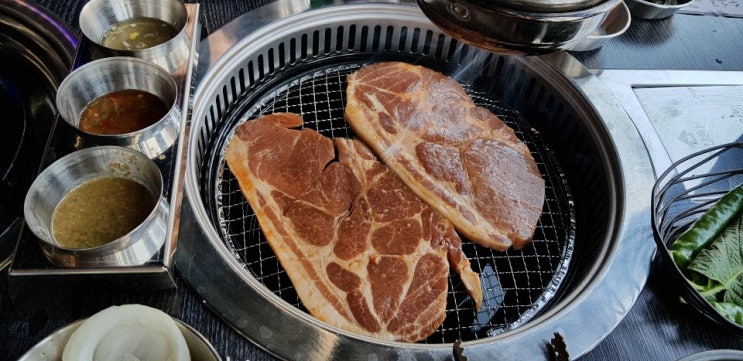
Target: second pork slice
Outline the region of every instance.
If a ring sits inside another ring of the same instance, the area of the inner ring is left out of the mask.
[[[427,68],[400,62],[385,62],[367,66],[349,75],[345,116],[352,128],[374,151],[418,196],[452,222],[458,231],[476,243],[497,250],[520,249],[530,242],[541,214],[545,194],[544,181],[528,148],[502,120],[485,108],[476,105],[458,82],[442,74]]]

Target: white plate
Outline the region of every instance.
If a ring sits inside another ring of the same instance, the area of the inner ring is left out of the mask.
[[[81,325],[84,320],[80,320],[59,329],[41,341],[20,357],[18,361],[61,361],[63,351],[68,339],[77,328]],[[193,361],[221,361],[222,359],[214,348],[204,336],[190,326],[174,318],[178,327],[182,332],[187,344]]]

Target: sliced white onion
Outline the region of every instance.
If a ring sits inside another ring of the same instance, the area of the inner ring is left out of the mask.
[[[114,361],[190,361],[190,354],[184,337],[174,320],[169,315],[155,308],[138,304],[128,304],[119,306],[112,306],[95,314],[83,322],[80,326],[70,337],[65,346],[62,357],[63,361],[97,361],[101,360]]]

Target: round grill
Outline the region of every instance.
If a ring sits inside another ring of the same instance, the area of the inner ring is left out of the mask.
[[[551,299],[565,275],[573,247],[574,233],[574,217],[570,193],[563,173],[547,145],[529,125],[529,121],[520,113],[502,105],[500,101],[485,90],[487,83],[477,86],[467,85],[466,89],[478,105],[485,106],[503,119],[530,148],[546,183],[546,200],[533,242],[520,251],[496,252],[464,240],[463,249],[473,265],[473,269],[481,274],[484,298],[481,310],[475,314],[468,294],[454,272],[450,273],[446,322],[426,341],[430,343],[448,343],[460,339],[466,341],[494,335],[526,322],[539,312]],[[275,112],[295,112],[305,119],[305,125],[329,137],[356,137],[344,119],[346,76],[361,67],[368,54],[354,54],[341,65],[334,64],[336,58],[316,59],[311,65],[299,62],[268,75],[262,81],[268,83],[266,96],[252,98],[246,94],[244,100],[236,99],[236,107],[224,115],[218,130],[217,144],[211,146],[215,151],[205,161],[210,165],[202,168],[208,186],[203,188],[204,198],[213,200],[212,215],[216,228],[221,230],[224,242],[242,264],[256,279],[289,304],[304,310],[288,277],[262,235],[257,219],[241,193],[237,181],[229,170],[223,157],[224,149],[236,126],[244,121]],[[332,64],[323,69],[318,69],[318,61]]]
[[[647,269],[643,235],[641,193],[653,185],[641,171],[650,165],[632,122],[607,100],[591,102],[563,71],[586,80],[585,91],[601,92],[579,67],[560,69],[539,57],[513,57],[490,53],[466,46],[442,33],[414,6],[386,4],[348,4],[308,10],[294,8],[297,2],[279,1],[212,34],[200,49],[200,59],[208,59],[208,71],[200,64],[201,81],[194,94],[185,184],[185,196],[176,261],[178,271],[222,318],[252,341],[281,358],[364,360],[387,359],[451,359],[453,345],[460,339],[466,355],[478,359],[545,359],[546,345],[556,332],[563,335],[574,356],[585,352],[618,323],[637,295]],[[238,125],[269,113],[288,111],[301,115],[305,125],[328,137],[355,137],[344,119],[346,76],[367,64],[385,61],[401,61],[424,66],[457,79],[476,102],[502,118],[530,148],[546,184],[546,198],[533,242],[521,251],[493,252],[464,239],[462,246],[475,271],[480,272],[484,295],[483,309],[477,314],[456,273],[450,275],[446,320],[436,332],[421,343],[391,342],[355,334],[318,321],[306,312],[285,272],[262,235],[259,224],[224,160],[224,150]],[[624,206],[634,214],[625,214]]]

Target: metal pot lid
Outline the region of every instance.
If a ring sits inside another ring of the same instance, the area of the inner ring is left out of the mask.
[[[0,210],[0,270],[8,264],[14,247],[22,217],[22,203],[26,192],[37,171],[43,149],[56,113],[54,102],[57,87],[71,67],[77,43],[77,36],[61,19],[31,1],[15,0],[5,0],[0,3],[0,94],[4,116],[0,136],[3,153],[9,146],[13,153],[4,153],[0,163],[0,169],[2,194],[8,194]]]
[[[483,8],[502,7],[519,10],[534,12],[564,12],[585,9],[605,1],[606,0],[499,0],[495,1],[491,0],[469,0],[469,2],[477,4]],[[452,3],[457,2],[452,0]],[[465,3],[468,1],[462,1]]]
[[[611,10],[621,3],[621,0],[586,0],[579,3],[566,0],[553,0],[567,5],[579,4],[577,9],[571,6],[555,9],[545,6],[542,2],[527,0],[528,4],[521,0],[495,1],[417,0],[419,7],[430,20],[450,36],[466,44],[500,54],[519,55],[530,55],[547,53],[570,49],[582,41],[599,27]]]

